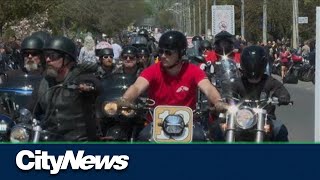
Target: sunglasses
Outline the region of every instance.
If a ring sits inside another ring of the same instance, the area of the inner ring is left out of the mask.
[[[39,56],[41,53],[38,51],[27,51],[23,52],[23,54],[24,57],[29,57],[30,55],[33,56]]]
[[[122,56],[122,57],[123,60],[127,60],[129,57],[129,60],[134,60],[135,58],[135,56]]]
[[[163,50],[162,48],[158,50],[159,55],[165,54],[166,55],[171,56],[172,54],[178,52],[174,50],[164,49]]]
[[[104,59],[109,59],[107,58],[113,59],[113,56],[111,55],[105,55],[101,57]]]
[[[46,52],[44,53],[45,59],[50,58],[51,61],[54,61],[59,60],[59,59],[64,57],[64,54],[59,53],[55,52]]]

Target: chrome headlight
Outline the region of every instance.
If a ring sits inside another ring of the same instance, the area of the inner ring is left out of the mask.
[[[251,128],[257,123],[256,118],[253,111],[249,109],[245,108],[237,111],[236,116],[236,122],[238,126],[242,129],[247,129]]]
[[[6,121],[2,120],[0,122],[0,134],[4,134],[7,133],[8,127],[8,123],[7,125]]]
[[[10,134],[10,141],[14,143],[24,142],[28,142],[30,138],[30,134],[28,130],[23,126],[18,125],[14,127],[13,127]]]
[[[184,130],[185,126],[185,123],[182,117],[183,116],[177,115],[168,115],[164,120],[162,124],[163,131],[168,135],[171,136],[178,136],[182,134]]]
[[[110,116],[114,116],[116,115],[118,110],[118,106],[117,103],[113,102],[108,102],[110,103],[105,103],[103,107],[103,111],[106,115]]]

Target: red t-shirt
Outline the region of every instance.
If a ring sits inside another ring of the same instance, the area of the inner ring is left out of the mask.
[[[187,106],[191,108],[191,109],[195,109],[196,104],[197,86],[200,81],[206,78],[205,74],[200,68],[195,65],[188,63],[184,63],[179,74],[175,76],[168,75],[161,67],[161,63],[157,63],[152,65],[141,72],[140,76],[146,79],[149,83],[148,95],[151,99],[155,100],[155,106],[160,105],[166,105]]]
[[[215,52],[216,51],[209,50],[204,52],[204,56],[207,63],[209,61],[213,63],[217,61],[217,56]]]
[[[282,62],[284,63],[289,62],[289,54],[290,56],[289,52],[285,51],[286,52],[280,52],[281,63]]]

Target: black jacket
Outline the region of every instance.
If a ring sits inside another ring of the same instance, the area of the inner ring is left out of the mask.
[[[288,91],[286,89],[281,82],[268,75],[264,75],[262,79],[259,83],[255,84],[249,83],[247,79],[243,77],[238,79],[234,82],[231,85],[232,92],[231,92],[233,96],[238,95],[242,99],[259,100],[264,98],[273,97],[285,97],[289,99],[290,99],[290,95]],[[275,106],[268,106],[264,109],[266,109],[268,114],[271,115],[275,116]]]
[[[50,81],[44,78],[40,83],[38,90],[36,91],[36,102],[35,113],[42,123],[43,128],[55,134],[57,134],[62,137],[54,140],[63,141],[96,140],[96,125],[94,115],[94,106],[95,100],[98,95],[100,87],[99,81],[95,78],[93,74],[96,70],[96,67],[83,65],[79,65],[71,70],[63,82],[58,84]],[[79,90],[66,88],[68,84],[77,84],[90,81],[98,90],[90,92],[80,92]]]

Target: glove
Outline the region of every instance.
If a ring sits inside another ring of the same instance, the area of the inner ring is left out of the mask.
[[[286,96],[282,96],[278,98],[279,105],[288,105],[290,102],[290,98]]]
[[[123,98],[120,98],[120,99],[116,101],[116,103],[118,106],[119,107],[129,107],[129,108],[134,106],[132,103],[127,100]]]

